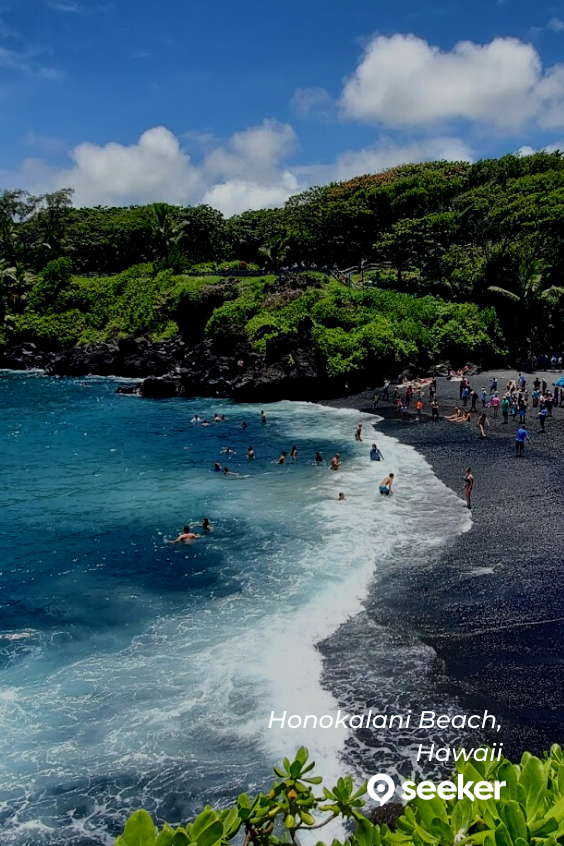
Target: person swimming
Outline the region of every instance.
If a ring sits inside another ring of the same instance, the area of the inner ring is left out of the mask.
[[[261,410],[260,414],[262,423],[265,424],[267,423],[267,418],[265,413],[264,410]]]
[[[248,456],[249,460],[254,460],[255,456],[255,454],[252,446],[249,446],[248,451]]]
[[[222,470],[221,464],[219,462],[215,462],[213,470],[215,471],[213,472],[221,472]]]
[[[370,452],[370,461],[379,461],[383,459],[383,455],[375,443],[373,443]]]
[[[323,458],[319,451],[316,451],[315,458],[315,462],[319,464],[322,463],[323,463]]]
[[[222,421],[221,420],[220,416],[216,413],[215,414],[213,419],[215,423]]]
[[[244,422],[243,420],[242,424],[242,428],[244,429],[248,428],[248,425],[245,420]]]
[[[214,529],[211,525],[208,518],[207,517],[202,520],[201,525],[203,530],[205,534],[210,533],[214,531]]]
[[[293,459],[296,459],[297,457],[297,448],[294,444],[291,449],[290,457]]]
[[[277,464],[285,464],[286,461],[287,451],[283,451],[279,457]]]
[[[196,413],[191,420],[190,422],[193,424],[196,424],[200,422],[200,418]]]
[[[395,474],[391,473],[381,481],[379,488],[380,494],[383,495],[388,496],[392,494],[392,486]]]
[[[339,492],[338,497],[338,501],[345,501],[346,499],[345,495],[343,492]]]
[[[226,454],[229,455],[233,455],[237,453],[228,446],[227,446],[223,448],[222,448],[221,452]]]
[[[235,476],[239,476],[239,474],[235,472],[230,470],[226,465],[223,469],[223,475],[226,476],[231,475]]]
[[[191,532],[189,526],[184,526],[183,531],[179,534],[177,538],[169,542],[173,543],[188,542],[201,537],[200,535],[195,533]]]

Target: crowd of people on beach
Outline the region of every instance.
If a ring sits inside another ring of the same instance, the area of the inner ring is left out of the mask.
[[[169,543],[188,543],[203,536],[191,530],[190,526],[186,525],[176,538]],[[380,481],[379,490],[380,494],[384,496],[390,496],[393,492],[394,473],[390,473]],[[224,476],[233,476],[242,478],[241,474],[216,461],[211,471]],[[329,469],[334,472],[338,471],[342,465],[341,454],[336,452],[329,461]],[[370,461],[378,461],[383,460],[383,455],[374,442],[369,453]],[[189,423],[195,426],[207,427],[211,424],[207,419],[195,414]],[[204,518],[200,524],[205,535],[214,531],[208,518]],[[285,465],[288,461],[288,450],[283,450],[276,461],[276,465]],[[354,437],[355,441],[362,442],[362,435],[363,423],[359,422],[356,427]],[[326,463],[319,450],[316,450],[313,460],[313,464],[318,466]],[[298,457],[298,450],[295,444],[290,448],[289,459],[294,462]],[[225,414],[216,414],[211,418],[215,424],[226,422]],[[220,452],[228,457],[237,453],[227,444]],[[254,461],[256,457],[253,446],[249,445],[247,452],[248,461]],[[265,411],[261,409],[260,418],[263,425],[267,424],[267,417]],[[345,492],[339,492],[337,498],[338,502],[346,500]],[[241,429],[248,429],[248,424],[244,419],[241,424]]]

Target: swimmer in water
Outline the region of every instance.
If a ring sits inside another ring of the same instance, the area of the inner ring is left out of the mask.
[[[244,422],[243,420],[242,424],[242,428],[245,429],[249,426],[248,425],[245,420]]]
[[[201,523],[202,528],[204,532],[205,535],[214,531],[214,528],[211,526],[208,518],[204,518]]]
[[[280,456],[277,462],[277,464],[285,464],[286,461],[287,451],[283,451]]]
[[[341,491],[338,495],[338,501],[344,501],[346,498],[344,493],[342,492]]]
[[[383,495],[388,496],[392,494],[392,486],[395,474],[391,473],[381,481],[379,488],[380,494]]]
[[[297,448],[294,444],[291,449],[290,457],[293,459],[296,459],[297,457]]]
[[[370,460],[375,461],[379,461],[383,459],[383,455],[375,443],[373,443],[370,452]]]
[[[226,465],[223,469],[223,475],[226,476],[231,475],[235,476],[239,476],[239,474],[233,471],[229,470],[229,469]]]
[[[336,471],[340,468],[342,462],[340,460],[340,454],[336,453],[334,457],[331,460],[331,470]]]
[[[200,419],[198,415],[196,413],[193,418],[192,418],[190,422],[193,424],[196,424],[200,422]]]
[[[227,446],[223,448],[222,448],[221,452],[226,454],[229,455],[233,455],[237,453],[228,446]]]
[[[221,472],[222,468],[220,463],[219,462],[215,462],[214,467],[214,472]]]
[[[214,423],[220,422],[220,417],[216,412],[214,415]]]
[[[191,532],[189,526],[184,526],[183,530],[176,539],[169,542],[174,543],[189,542],[193,540],[202,537],[198,534]]]
[[[206,427],[209,426],[209,421],[208,423],[207,419],[204,419],[201,425]]]
[[[267,422],[267,418],[265,413],[263,409],[260,413],[261,417],[261,422],[264,424],[268,423]]]
[[[319,451],[316,451],[315,458],[315,462],[319,464],[322,463],[323,463],[323,458]]]
[[[248,451],[248,456],[249,460],[254,460],[255,456],[255,454],[252,446],[249,446]]]

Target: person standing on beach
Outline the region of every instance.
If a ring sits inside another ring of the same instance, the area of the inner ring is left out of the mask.
[[[474,478],[470,467],[468,467],[465,474],[464,479],[464,495],[466,500],[467,508],[471,510],[471,496],[474,482]]]
[[[498,410],[500,406],[500,400],[497,391],[496,391],[493,396],[491,400],[491,405],[493,409],[493,415],[494,419],[496,419],[498,415]]]
[[[436,398],[434,398],[431,403],[431,407],[432,421],[434,423],[436,423],[439,418],[439,407],[438,402]]]
[[[516,440],[515,444],[516,450],[516,457],[522,457],[524,453],[524,449],[525,443],[529,438],[528,432],[524,427],[520,427],[516,434]]]
[[[475,412],[477,411],[476,406],[478,398],[478,395],[476,391],[472,389],[470,393],[471,405],[471,412]]]
[[[486,412],[482,412],[478,420],[477,425],[479,429],[480,433],[478,437],[480,439],[486,439],[485,428],[487,424],[487,419]]]
[[[423,407],[423,403],[422,403],[421,399],[417,399],[416,406],[415,405],[417,416],[418,421],[421,422],[421,415]]]
[[[540,425],[540,432],[544,434],[545,432],[545,425],[546,419],[548,415],[548,410],[546,404],[543,404],[538,414],[538,417]]]
[[[505,394],[501,403],[501,407],[503,419],[503,424],[508,424],[508,420],[510,404],[508,397]]]
[[[485,388],[484,386],[481,390],[481,395],[482,407],[486,409],[487,403],[487,393]]]

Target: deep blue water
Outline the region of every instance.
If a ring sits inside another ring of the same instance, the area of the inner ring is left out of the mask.
[[[416,452],[372,431],[373,420],[365,421],[365,444],[352,440],[358,413],[285,402],[267,406],[268,424],[260,424],[260,408],[210,400],[145,400],[115,393],[116,379],[73,380],[4,372],[0,376],[0,823],[5,846],[110,844],[130,811],[142,805],[159,818],[180,823],[207,801],[228,801],[241,790],[263,787],[276,760],[305,741],[328,776],[338,773],[347,736],[268,732],[270,710],[321,714],[337,708],[316,645],[359,611],[368,586],[380,569],[397,566],[398,535],[408,533],[421,553],[468,525],[459,500],[441,484]],[[216,531],[188,545],[166,543],[187,524],[195,527],[207,515]],[[397,473],[398,495],[389,501],[377,496],[377,483],[389,470]],[[338,449],[344,462],[338,474],[312,461],[317,448],[327,460]],[[393,650],[376,639],[370,647],[388,674]],[[228,419],[206,428],[189,423],[195,412],[211,421],[215,410]],[[384,465],[368,461],[369,442],[377,440],[386,458]],[[278,467],[277,455],[297,445],[298,460]],[[226,478],[211,471],[218,459],[240,475]],[[429,656],[417,647],[410,658],[416,667]],[[228,459],[220,451],[229,444],[237,453]],[[257,457],[250,463],[245,454],[252,443]],[[336,502],[339,490],[346,492],[346,502]]]

